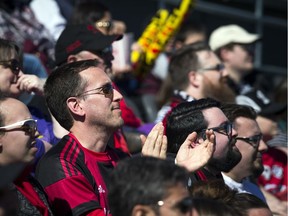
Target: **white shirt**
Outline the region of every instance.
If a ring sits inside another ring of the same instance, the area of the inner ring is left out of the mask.
[[[258,186],[247,179],[244,179],[241,183],[237,182],[228,176],[223,173],[222,174],[223,178],[226,185],[231,188],[231,189],[236,190],[240,193],[249,193],[254,195],[259,198],[266,203],[266,201],[265,197]]]
[[[249,193],[249,192],[244,190],[244,188],[243,184],[235,181],[231,178],[223,173],[222,174],[223,178],[226,185],[230,187],[231,189],[236,190],[240,193]]]

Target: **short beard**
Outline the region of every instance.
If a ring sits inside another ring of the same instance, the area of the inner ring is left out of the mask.
[[[228,151],[225,157],[221,159],[219,159],[211,158],[208,163],[208,168],[219,172],[229,172],[233,167],[239,163],[242,157],[241,153],[237,150],[234,150],[232,146],[231,146]]]
[[[264,170],[264,166],[263,165],[262,160],[259,161],[256,159],[253,164],[253,170],[252,168],[253,175],[256,179],[257,178],[261,175]]]
[[[203,93],[204,97],[208,97],[212,98],[221,102],[231,103],[235,103],[235,98],[236,96],[234,92],[228,85],[225,77],[221,77],[218,85],[216,85],[210,81],[210,80],[205,77],[204,79],[204,83],[205,87],[204,86]]]

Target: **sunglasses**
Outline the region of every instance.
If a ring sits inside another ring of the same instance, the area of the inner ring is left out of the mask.
[[[181,200],[174,205],[173,206],[172,208],[177,209],[182,213],[184,214],[189,212],[189,210],[190,212],[193,206],[193,202],[192,198],[188,196],[189,197],[186,197]],[[161,207],[162,206],[163,206],[165,202],[163,201],[158,201],[157,205]]]
[[[101,94],[105,96],[106,97],[108,97],[114,94],[113,93],[114,88],[112,84],[111,83],[107,83],[109,84],[106,84],[98,88],[93,89],[89,90],[86,91],[78,95],[78,97],[81,96],[88,95],[97,94]],[[99,91],[97,92],[89,93],[93,91]]]
[[[20,72],[20,70],[21,70],[19,61],[15,59],[11,59],[11,60],[4,61],[0,61],[0,65],[2,65],[6,68],[9,68],[12,72],[14,75],[18,76]]]
[[[35,134],[37,130],[37,121],[33,119],[28,119],[26,120],[20,121],[10,125],[0,127],[0,131],[9,132],[17,130],[21,130],[23,131],[30,136],[35,136]]]
[[[206,137],[206,130],[213,130],[215,132],[222,134],[226,136],[228,136],[229,139],[231,139],[232,135],[233,124],[232,123],[227,121],[228,122],[225,122],[219,126],[218,127],[214,127],[206,129],[203,129],[201,132],[202,137],[205,141]]]
[[[249,144],[255,148],[259,148],[258,147],[263,136],[262,134],[258,134],[250,137],[236,137],[236,140],[241,140]]]
[[[218,64],[212,67],[199,69],[198,71],[216,71],[221,72],[225,69],[225,65],[221,63]]]

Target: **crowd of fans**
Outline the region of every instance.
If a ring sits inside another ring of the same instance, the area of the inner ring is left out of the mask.
[[[45,6],[38,0],[2,0],[0,6],[0,216],[21,215],[71,215],[130,216],[151,215],[180,216],[229,215],[234,216],[271,215],[287,215],[287,80],[282,81],[274,93],[270,92],[246,78],[254,72],[253,60],[255,43],[261,43],[261,35],[251,33],[236,24],[219,26],[209,36],[203,23],[184,21],[145,75],[140,77],[134,71],[134,64],[118,65],[114,59],[120,58],[120,53],[113,44],[125,39],[127,26],[122,20],[114,20],[109,8],[97,1],[83,1],[45,0]],[[138,49],[145,57],[145,51],[135,42],[129,49]]]

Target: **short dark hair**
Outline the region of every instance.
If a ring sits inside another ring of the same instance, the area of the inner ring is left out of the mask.
[[[73,124],[73,118],[66,104],[66,100],[70,97],[78,95],[83,92],[87,85],[87,81],[82,78],[79,73],[91,67],[98,67],[100,61],[94,60],[86,60],[82,61],[78,61],[62,65],[54,70],[52,72],[47,79],[44,88],[44,94],[47,105],[52,114],[62,127],[69,131]]]
[[[246,105],[233,104],[229,103],[222,103],[221,105],[221,109],[226,116],[230,122],[234,122],[236,118],[240,117],[244,117],[249,119],[256,120],[257,114],[255,110],[251,107]]]
[[[193,198],[193,208],[197,210],[198,215],[202,215],[217,216],[242,216],[242,212],[237,210],[225,203],[220,200],[217,200],[205,198]]]
[[[164,160],[152,157],[134,157],[120,161],[113,171],[108,188],[108,198],[111,211],[113,216],[131,215],[134,206],[138,204],[147,205],[154,207],[158,201],[162,200],[169,194],[168,190],[172,187],[181,184],[185,187],[188,181],[188,174],[185,169],[174,164],[169,161]],[[156,212],[158,208],[155,207]]]
[[[233,190],[228,186],[227,186],[223,180],[224,179],[210,179],[206,181],[200,181],[193,183],[191,187],[189,189],[192,196],[192,197],[199,198],[204,198],[208,199],[219,200],[226,203],[235,198],[233,197],[239,192],[235,190]]]
[[[189,72],[194,70],[194,71],[200,68],[201,66],[198,59],[197,52],[205,50],[210,51],[210,47],[204,42],[196,42],[196,43],[185,45],[174,53],[172,56],[170,61],[168,70],[171,77],[171,80],[173,80],[173,85],[175,89],[183,90],[188,86],[189,82],[188,78],[187,77]]]
[[[259,198],[252,194],[248,193],[237,193],[232,200],[230,200],[229,204],[235,209],[244,213],[244,215],[248,215],[248,211],[251,209],[264,208],[269,209],[268,205]]]
[[[170,114],[167,119],[166,132],[168,143],[167,152],[173,153],[177,153],[182,143],[184,142],[188,135],[194,131],[198,132],[202,130],[207,128],[208,124],[203,115],[202,111],[208,108],[214,107],[218,107],[220,110],[220,102],[210,98],[206,98],[202,99],[196,100],[189,102],[184,102],[173,108]]]

